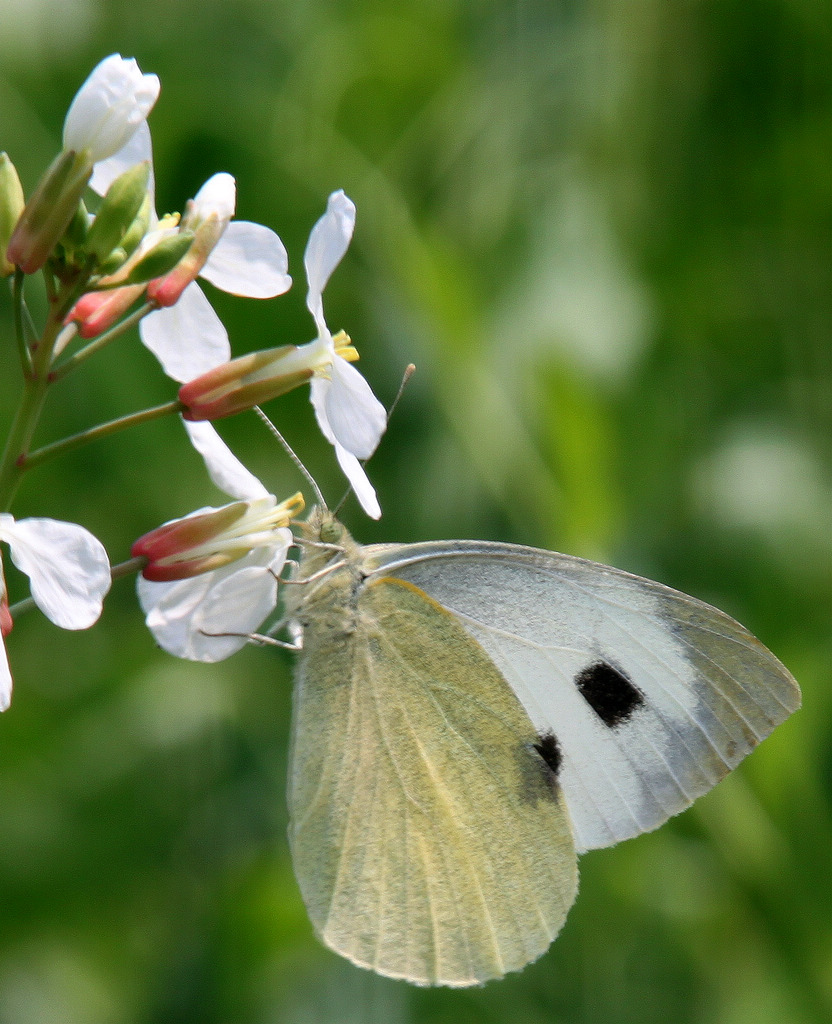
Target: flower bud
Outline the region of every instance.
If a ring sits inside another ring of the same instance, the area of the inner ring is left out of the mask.
[[[22,213],[13,232],[6,251],[6,259],[28,275],[42,267],[72,220],[92,172],[92,162],[88,152],[79,153],[69,150],[58,155],[41,180]]]
[[[287,528],[292,518],[301,512],[305,503],[299,492],[279,505],[273,496],[238,502],[220,508],[204,510],[166,524],[138,539],[131,548],[132,556],[149,559],[142,572],[144,578],[154,582],[166,582],[188,578],[223,567],[243,557],[253,549],[287,541],[276,532]]]
[[[165,236],[148,250],[131,268],[123,280],[128,284],[143,284],[167,273],[175,267],[191,247],[193,236],[190,231],[181,231]],[[148,299],[152,297],[148,289]]]
[[[145,162],[136,165],[117,177],[108,190],[89,230],[85,247],[100,265],[121,241],[134,222],[146,199],[150,172],[149,164]]]
[[[128,257],[134,253],[146,235],[150,224],[153,205],[152,198],[149,192],[146,192],[142,203],[132,223],[122,237],[119,248],[123,250]]]
[[[142,285],[133,285],[113,289],[86,293],[77,301],[65,319],[65,325],[75,320],[78,325],[78,333],[84,338],[89,339],[97,336],[114,325],[143,293],[144,289]]]
[[[158,96],[160,88],[158,76],[150,74],[142,74],[135,60],[122,58],[119,54],[112,54],[99,63],[81,87],[72,102],[66,116],[63,135],[64,149],[79,152],[87,149],[91,164],[113,156],[130,140],[139,124],[146,119]]]
[[[248,409],[286,393],[306,382],[313,376],[315,368],[306,357],[305,351],[291,344],[242,356],[220,365],[180,387],[178,396],[184,407],[183,418],[193,421],[219,419]]]
[[[14,265],[6,258],[6,249],[25,205],[23,190],[16,169],[7,154],[3,151],[0,155],[0,276],[5,277],[14,272]]]
[[[64,249],[72,249],[77,250],[82,249],[86,241],[92,219],[84,202],[80,201],[62,237],[61,241]]]
[[[126,262],[128,258],[128,254],[126,250],[120,246],[118,246],[112,250],[107,258],[99,264],[99,270],[103,275],[108,276],[115,274]]]

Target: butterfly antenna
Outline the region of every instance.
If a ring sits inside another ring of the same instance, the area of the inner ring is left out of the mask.
[[[386,421],[388,425],[392,415],[397,406],[406,386],[416,369],[415,365],[410,363],[405,369],[398,391],[386,414]],[[341,509],[352,491],[352,487],[348,487],[334,510],[333,514],[337,517]],[[360,462],[364,467],[372,456]]]
[[[415,372],[416,368],[414,364],[410,363],[405,369],[398,391],[390,407],[387,412],[387,423],[389,424],[391,417],[401,398],[405,388],[410,379]]]
[[[294,464],[310,485],[316,497],[317,502],[322,509],[328,508],[324,498],[315,480],[279,430],[259,406],[253,406],[254,410],[269,430],[278,441]]]

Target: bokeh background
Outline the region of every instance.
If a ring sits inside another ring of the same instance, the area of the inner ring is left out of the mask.
[[[99,626],[83,634],[63,634],[36,614],[21,618],[8,642],[17,684],[12,708],[0,719],[0,1024],[303,1024],[307,1022],[585,1022],[589,1024],[822,1024],[832,1019],[832,650],[829,609],[832,596],[832,20],[815,0],[425,0],[417,4],[267,0],[0,0],[0,138],[29,190],[58,147],[64,110],[91,67],[115,50],[162,77],[162,95],[152,115],[159,211],[179,209],[211,173],[226,169],[238,178],[238,216],[274,226],[288,247],[296,286],[287,296],[259,304],[208,290],[239,352],[313,337],[304,297],[302,247],[331,190],[343,187],[358,205],[357,238],[325,295],[330,326],[350,332],[376,394],[389,404],[408,361],[418,366],[370,470],[385,512],[377,525],[351,505],[343,517],[361,541],[478,537],[535,544],[610,562],[712,601],[745,622],[792,670],[804,688],[804,707],[714,792],[656,833],[583,857],[581,894],[550,953],[522,973],[468,992],[417,990],[353,968],[317,944],[304,913],[288,858],[284,793],[291,685],[290,658],[253,648],[216,667],[180,663],[156,650],[138,612],[131,581],[116,583]],[[117,562],[138,534],[198,506],[222,501],[173,420],[106,441],[31,474],[13,511],[78,521],[96,532]],[[173,388],[131,334],[54,390],[38,438],[44,441],[173,396]],[[269,408],[333,502],[344,488],[330,448],[317,437],[305,392]],[[287,460],[251,414],[223,425],[224,437],[279,496],[301,485]],[[0,307],[5,368],[0,375],[0,428],[6,428],[20,387],[5,290]],[[26,589],[10,569],[13,596]]]

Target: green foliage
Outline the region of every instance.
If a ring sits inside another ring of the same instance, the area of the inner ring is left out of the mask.
[[[803,687],[805,707],[709,796],[657,833],[581,859],[582,889],[561,936],[541,962],[503,982],[466,992],[421,991],[376,978],[339,961],[314,940],[288,862],[284,787],[290,700],[289,658],[252,648],[217,666],[181,664],[153,649],[127,580],[116,585],[100,625],[85,634],[60,633],[35,614],[20,619],[8,643],[16,681],[14,702],[0,723],[0,1024],[121,1024],[577,1021],[599,1024],[823,1024],[832,1017],[832,629],[832,300],[830,23],[824,5],[798,0],[607,3],[290,3],[285,0],[54,3],[17,0],[4,9],[0,48],[0,145],[14,161],[28,195],[58,148],[65,106],[97,60],[116,49],[162,78],[162,95],[152,115],[159,213],[180,208],[210,174],[225,169],[238,178],[238,216],[275,227],[286,244],[296,285],[287,297],[255,304],[206,289],[229,330],[234,354],[311,339],[301,258],[308,231],[334,188],[343,187],[359,208],[355,243],[327,289],[327,320],[353,337],[365,376],[388,404],[408,361],[418,366],[370,469],[385,515],[376,525],[351,506],[343,518],[361,542],[473,536],[542,545],[606,560],[709,600],[740,618],[790,667]],[[82,522],[121,560],[135,538],[165,520],[219,500],[177,423],[156,422],[32,473],[13,511]],[[39,443],[175,395],[135,336],[89,363],[48,408]],[[334,502],[344,485],[303,392],[275,400],[269,410]],[[294,470],[252,416],[224,424],[223,437],[280,498],[300,486]],[[8,369],[0,377],[0,427],[4,434],[19,385],[8,300],[2,297],[0,319]],[[9,570],[13,599],[24,588]]]

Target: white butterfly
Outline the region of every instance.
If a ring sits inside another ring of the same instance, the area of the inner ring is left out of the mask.
[[[544,952],[564,922],[577,890],[576,854],[652,830],[712,787],[800,704],[799,688],[784,666],[735,620],[703,603],[635,575],[573,557],[516,545],[470,541],[360,547],[329,513],[315,510],[305,526],[297,585],[286,586],[294,633],[303,643],[296,674],[289,787],[290,836],[295,872],[314,927],[326,945],[361,966],[418,984],[472,985],[521,968]]]

